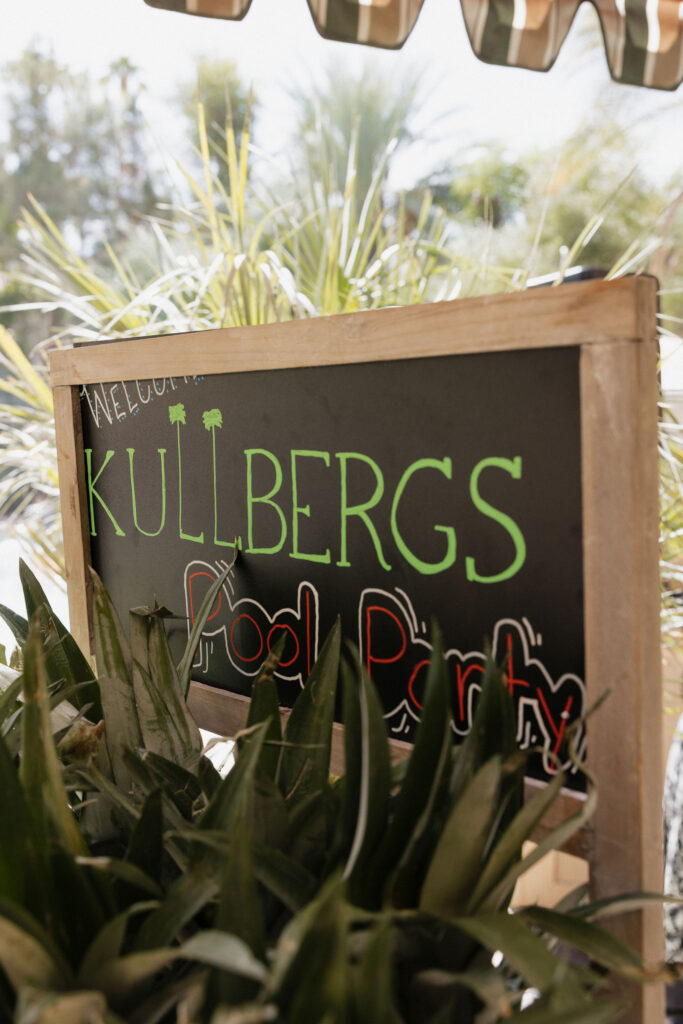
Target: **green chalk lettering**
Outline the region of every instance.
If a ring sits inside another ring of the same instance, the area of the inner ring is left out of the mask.
[[[485,515],[501,525],[509,534],[515,547],[515,556],[511,564],[499,573],[483,577],[476,571],[474,557],[466,557],[466,575],[468,580],[483,583],[494,583],[506,580],[514,576],[523,566],[526,556],[526,545],[524,537],[517,524],[506,514],[495,508],[483,499],[479,493],[479,478],[483,470],[489,467],[502,469],[511,475],[513,479],[520,480],[522,475],[522,459],[519,455],[513,459],[492,457],[483,459],[475,466],[470,479],[470,494],[475,507]]]
[[[187,540],[198,543],[203,543],[204,539],[204,535],[203,531],[198,535],[189,535],[183,531],[182,522],[182,466],[180,432],[180,427],[186,423],[186,415],[183,403],[179,403],[168,407],[169,422],[176,425],[177,431],[178,475],[178,491],[179,495],[178,506],[178,514],[179,535],[180,539]],[[163,391],[165,387],[159,392],[157,388],[156,378],[153,382],[154,388],[158,395],[163,395]],[[165,382],[165,378],[160,379]]]
[[[157,531],[149,532],[140,527],[138,520],[136,494],[133,463],[134,459],[135,449],[128,447],[131,491],[133,518],[135,527],[139,533],[149,537],[154,537],[159,535],[164,528],[166,515],[166,493],[165,470],[165,459],[166,449],[161,448],[157,449],[160,456],[161,470],[161,521]]]
[[[292,550],[289,557],[315,562],[329,564],[331,560],[330,548],[327,548],[324,554],[316,553],[308,553],[299,551],[299,515],[311,518],[310,505],[299,506],[296,458],[301,457],[314,458],[322,460],[328,469],[330,465],[330,456],[328,452],[311,450],[291,450],[292,498]]]
[[[281,465],[276,456],[267,449],[245,449],[245,454],[247,461],[247,505],[248,539],[247,553],[258,554],[275,554],[281,550],[285,542],[287,534],[287,527],[285,515],[280,507],[273,499],[280,489],[283,477]],[[256,503],[270,506],[276,513],[279,518],[281,526],[281,533],[279,542],[270,547],[255,547],[253,535],[253,507]],[[257,497],[253,495],[253,483],[252,462],[255,455],[263,456],[270,461],[275,471],[275,482],[269,493]]]
[[[96,485],[101,475],[115,453],[114,450],[107,450],[104,460],[94,479],[92,475],[92,449],[85,449],[88,494],[91,530],[91,536],[97,536],[97,532],[95,524],[94,505],[94,499],[97,499],[113,524],[115,532],[117,536],[125,536],[125,532],[120,527],[112,513],[99,493],[96,489]]]
[[[392,504],[390,521],[393,536],[399,550],[408,563],[421,574],[430,575],[445,571],[453,565],[456,559],[456,535],[453,526],[434,525],[434,531],[444,533],[447,539],[445,556],[439,562],[433,563],[424,561],[412,552],[405,542],[398,529],[397,518],[398,507],[404,491],[411,478],[416,472],[426,469],[435,469],[442,473],[448,480],[452,480],[452,461],[448,456],[441,460],[430,458],[419,459],[406,468],[398,484]]]
[[[341,530],[340,559],[335,565],[348,568],[351,564],[348,558],[347,533],[348,520],[354,516],[360,518],[365,525],[372,540],[379,563],[386,571],[390,571],[391,567],[385,560],[377,531],[368,514],[368,510],[374,508],[380,501],[384,492],[384,481],[382,472],[373,459],[363,454],[354,452],[341,452],[335,454],[340,462],[341,488]],[[365,502],[352,506],[348,506],[347,465],[352,460],[360,461],[371,467],[375,477],[375,489],[371,497]]]
[[[213,497],[214,521],[214,545],[219,546],[225,546],[240,549],[241,545],[241,538],[231,541],[226,541],[218,539],[218,512],[217,489],[216,444],[216,429],[222,429],[223,424],[222,413],[219,409],[213,409],[203,412],[203,421],[205,429],[211,432],[212,440]],[[176,388],[176,378],[172,378],[172,382]]]

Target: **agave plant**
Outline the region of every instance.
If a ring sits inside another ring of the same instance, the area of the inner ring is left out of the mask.
[[[561,773],[526,805],[520,803],[524,758],[515,745],[513,706],[499,668],[489,664],[472,731],[460,749],[451,745],[447,672],[438,633],[416,743],[409,759],[392,768],[378,695],[355,658],[341,663],[346,774],[336,779],[328,774],[340,662],[340,629],[335,626],[282,731],[274,673],[281,651],[271,651],[254,686],[247,728],[238,738],[234,767],[222,778],[202,754],[200,735],[183,701],[197,629],[179,666],[173,665],[164,628],[165,609],[135,609],[127,638],[102,584],[93,581],[98,679],[47,605],[34,577],[22,566],[28,618],[1,610],[22,646],[23,667],[0,700],[0,962],[4,971],[0,1020],[41,1024],[54,1020],[118,1022],[341,1022],[492,1022],[518,1018],[527,1024],[589,1024],[614,1020],[623,1007],[612,981],[617,976],[641,982],[663,976],[589,919],[609,908],[577,902],[560,910],[524,909],[511,916],[507,907],[516,878],[549,849],[567,839],[589,817],[596,798],[591,788],[585,808],[557,828],[524,860],[520,849],[563,785]],[[569,947],[584,951],[596,967],[575,966],[566,955]],[[71,701],[66,730],[50,714]],[[198,617],[199,627],[212,608],[216,586]],[[532,987],[537,1002],[522,1005]]]

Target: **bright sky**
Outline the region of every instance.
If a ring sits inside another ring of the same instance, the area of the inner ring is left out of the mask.
[[[441,151],[452,155],[469,142],[497,138],[514,149],[555,142],[572,133],[599,94],[628,122],[640,118],[636,131],[642,142],[642,161],[652,175],[666,175],[683,164],[683,103],[680,96],[615,85],[609,80],[601,42],[587,58],[575,24],[553,70],[548,75],[491,66],[479,62],[470,51],[458,0],[426,0],[415,30],[402,51],[388,52],[326,41],[317,34],[305,0],[255,0],[243,22],[218,21],[157,10],[138,0],[24,0],[4,11],[0,45],[0,61],[15,57],[32,38],[51,43],[58,58],[74,67],[91,69],[95,75],[104,75],[111,60],[126,55],[141,69],[149,91],[148,112],[160,142],[172,150],[176,143],[176,121],[164,113],[176,82],[191,78],[193,56],[201,54],[235,59],[246,81],[253,81],[263,102],[264,144],[275,153],[282,143],[287,122],[287,91],[293,82],[306,82],[330,62],[358,63],[368,58],[397,78],[414,68],[424,69],[424,110],[428,122],[440,115],[451,115],[440,124]],[[597,18],[589,5],[583,5],[583,21]]]

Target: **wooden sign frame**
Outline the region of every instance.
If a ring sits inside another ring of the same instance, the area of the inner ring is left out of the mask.
[[[591,281],[523,293],[244,328],[235,328],[74,348],[54,353],[51,360],[71,629],[84,651],[91,648],[88,571],[90,554],[79,388],[97,382],[371,362],[468,353],[578,346],[581,402],[585,650],[585,677],[589,707],[608,687],[614,695],[588,722],[588,763],[598,780],[600,798],[597,813],[577,845],[590,864],[591,893],[596,897],[637,890],[662,891],[660,598],[658,560],[657,362],[657,286],[653,278],[633,277],[610,281]],[[245,721],[247,700],[194,682],[191,704],[200,725],[229,732]],[[651,960],[659,960],[664,955],[660,907],[625,916],[617,926],[620,935]],[[630,1020],[654,1024],[664,1018],[661,986],[640,991]],[[578,798],[566,796],[567,811]]]

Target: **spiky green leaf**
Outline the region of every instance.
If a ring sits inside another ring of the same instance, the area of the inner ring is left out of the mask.
[[[133,656],[133,683],[144,747],[184,766],[197,759],[202,747],[201,737],[195,721],[188,709],[171,654],[162,617],[146,610],[136,609],[130,613],[131,633],[131,652]]]
[[[48,949],[34,936],[11,920],[0,914],[0,964],[13,988],[17,991],[29,986],[46,990],[67,988],[71,979],[65,974],[61,965],[57,963]]]
[[[259,882],[272,892],[291,912],[298,912],[314,895],[317,885],[317,878],[299,862],[281,851],[263,844],[255,843],[252,852],[255,875]]]
[[[222,571],[210,586],[201,604],[194,622],[191,626],[191,631],[182,657],[177,669],[180,688],[183,695],[187,699],[191,678],[192,667],[196,651],[209,615],[224,583],[234,566],[237,555],[233,562]]]
[[[138,749],[143,742],[135,702],[135,696],[132,681],[132,668],[130,650],[113,603],[96,573],[92,572],[93,588],[93,611],[96,655],[106,727],[105,738],[115,782],[128,793],[133,779],[124,761],[124,752],[127,748]]]
[[[96,935],[86,952],[79,967],[78,982],[84,986],[89,985],[89,979],[98,968],[107,962],[120,956],[126,933],[132,919],[141,914],[147,913],[158,906],[157,900],[134,903],[108,921]]]
[[[376,889],[391,883],[394,900],[400,905],[410,905],[414,896],[412,892],[413,862],[433,818],[438,796],[443,789],[452,749],[451,721],[448,676],[440,634],[434,630],[433,651],[430,661],[420,721],[404,779],[397,797],[390,824],[379,848],[368,869]],[[395,879],[389,878],[390,873],[396,871]]]
[[[13,611],[4,605],[0,603],[0,618],[2,618],[10,630],[15,639],[20,646],[24,645],[28,638],[28,620]]]
[[[100,872],[110,878],[124,882],[131,887],[156,898],[163,898],[163,891],[157,881],[156,881],[134,864],[120,859],[107,856],[76,857],[76,863],[89,868],[96,872]]]
[[[584,953],[591,960],[614,972],[634,980],[644,981],[648,976],[643,960],[633,949],[600,927],[574,916],[538,906],[522,908],[518,913],[518,918],[552,935]]]
[[[70,807],[62,777],[61,765],[56,750],[51,727],[47,681],[44,656],[38,625],[34,621],[29,628],[29,637],[24,650],[24,710],[22,720],[22,756],[20,770],[20,778],[28,805],[39,833],[45,842],[55,841],[72,856],[86,855],[88,850]]]
[[[79,708],[90,705],[89,716],[94,722],[98,722],[103,716],[99,687],[95,681],[92,667],[72,636],[52,609],[42,587],[34,574],[23,560],[20,560],[19,571],[26,604],[28,618],[39,615],[47,636],[52,639],[47,644],[46,661],[50,682],[63,681],[64,687],[79,687],[75,691],[74,703]]]
[[[260,760],[262,769],[270,778],[275,779],[280,755],[280,746],[282,739],[282,733],[277,685],[274,676],[285,646],[286,634],[285,632],[269,653],[262,666],[252,688],[247,723],[247,729],[259,723],[268,721],[269,725]]]
[[[514,915],[503,912],[455,918],[453,922],[456,926],[491,952],[502,951],[505,960],[528,984],[542,992],[552,989],[569,968],[550,952],[541,938],[533,933],[531,929]],[[580,999],[581,989],[578,980],[574,986]],[[586,995],[584,1002],[590,999]]]
[[[22,993],[17,1005],[14,1018],[14,1024],[87,1024],[123,1024],[120,1018],[108,1009],[104,995],[95,991],[84,991],[61,993],[31,989],[25,989]]]
[[[312,794],[321,792],[327,784],[330,760],[332,723],[333,723],[341,640],[341,625],[338,619],[325,641],[319,656],[302,691],[298,696],[286,725],[277,771],[277,783],[292,808]]]
[[[360,901],[361,905],[367,905],[377,901],[382,893],[377,891],[374,878],[369,878],[366,873],[367,862],[376,852],[387,828],[391,779],[389,751],[383,712],[376,689],[358,662],[359,681],[358,694],[360,713],[360,778],[357,819],[352,843],[344,870],[344,877],[348,879],[352,898]]]
[[[501,758],[495,755],[480,768],[465,787],[450,813],[424,879],[419,904],[421,909],[447,918],[462,913],[483,867],[485,850],[490,839],[492,825],[495,819],[502,772]]]
[[[501,909],[501,907],[486,899],[487,894],[495,888],[497,901],[506,899],[498,884],[512,863],[520,860],[523,843],[529,840],[535,828],[557,797],[564,782],[564,774],[560,772],[553,778],[549,784],[538,792],[520,809],[495,846],[486,862],[467,903],[466,912],[471,913],[476,910],[489,911]]]

